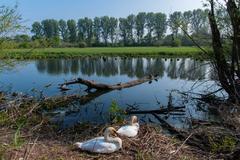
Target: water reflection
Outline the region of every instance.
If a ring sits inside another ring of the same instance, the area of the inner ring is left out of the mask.
[[[40,73],[47,73],[51,75],[68,74],[73,74],[75,75],[80,74],[90,76],[94,75],[106,77],[114,76],[119,75],[126,75],[131,78],[134,77],[141,78],[147,74],[159,74],[162,78],[166,72],[166,76],[172,79],[195,80],[201,80],[206,78],[208,65],[203,65],[203,62],[202,62],[188,58],[176,59],[149,58],[121,58],[119,57],[115,58],[109,57],[105,58],[93,58],[85,57],[87,58],[75,59],[59,59],[41,60],[37,60],[35,63],[37,68]]]
[[[213,85],[216,78],[208,65],[203,62],[188,58],[174,58],[170,59],[156,58],[132,58],[110,57],[103,57],[95,58],[86,57],[78,59],[51,59],[24,61],[18,61],[19,65],[13,66],[14,70],[4,69],[0,74],[0,82],[5,89],[7,85],[11,84],[13,91],[26,93],[30,95],[37,96],[33,90],[41,91],[40,93],[46,96],[77,94],[86,98],[76,102],[72,102],[68,105],[63,107],[57,106],[57,110],[51,111],[55,116],[53,116],[56,122],[61,122],[64,127],[73,125],[79,122],[83,122],[104,123],[108,122],[109,107],[114,99],[123,110],[130,104],[139,103],[137,110],[159,110],[160,105],[156,102],[159,101],[162,106],[167,106],[169,101],[169,91],[174,90],[186,91],[190,90],[193,92],[198,93],[204,90],[209,90],[209,86]],[[115,84],[116,83],[129,81],[144,77],[149,74],[157,74],[161,77],[158,80],[151,83],[146,83],[130,88],[108,92],[93,92],[86,97],[86,86],[80,85],[76,85],[70,86],[71,90],[64,93],[59,92],[58,85],[62,83],[66,80],[71,80],[72,78],[79,77],[105,83]],[[186,106],[186,113],[183,115],[172,115],[172,114],[160,116],[175,126],[181,127],[187,124],[187,118],[202,119],[211,119],[213,115],[206,111],[199,110],[198,105],[186,100],[186,104],[173,104],[176,106]],[[145,114],[139,115],[140,121],[150,123],[159,121],[153,115]],[[175,94],[173,97],[177,103],[183,99]],[[201,82],[207,81],[205,89]],[[192,90],[193,85],[197,86],[198,82],[200,87],[196,87]],[[44,86],[51,84],[48,88]]]

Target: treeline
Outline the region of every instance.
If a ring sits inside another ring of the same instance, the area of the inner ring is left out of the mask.
[[[210,45],[210,35],[208,17],[208,10],[197,9],[196,10],[183,12],[174,12],[167,17],[167,15],[163,13],[149,13],[141,12],[136,15],[132,14],[125,18],[116,18],[107,16],[91,18],[82,18],[77,21],[72,19],[66,21],[64,20],[47,19],[40,22],[33,22],[31,30],[33,36],[21,35],[16,36],[14,40],[18,42],[24,42],[19,46],[20,48],[35,47],[80,47],[113,46],[190,46],[194,45],[192,42],[184,33],[185,32],[189,34],[198,41],[200,45]]]

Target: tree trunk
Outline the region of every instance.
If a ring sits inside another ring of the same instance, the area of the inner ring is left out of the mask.
[[[228,94],[230,99],[235,102],[239,102],[238,101],[240,97],[236,88],[235,83],[235,77],[233,71],[232,73],[230,67],[227,63],[227,61],[224,55],[224,53],[222,45],[220,33],[219,31],[215,17],[214,8],[214,1],[212,0],[210,2],[211,6],[211,10],[209,13],[209,17],[210,25],[212,32],[212,42],[215,61],[215,67],[217,71],[218,77],[221,85]],[[233,63],[231,69],[235,68],[235,63]],[[233,43],[233,47],[235,48],[235,45],[238,45]]]
[[[61,84],[59,88],[62,90],[66,90],[69,89],[65,87],[68,85],[75,84],[82,84],[87,86],[88,88],[88,90],[94,89],[101,90],[119,90],[124,88],[128,88],[144,83],[149,81],[156,80],[158,79],[158,75],[148,75],[150,76],[146,76],[140,79],[139,79],[124,83],[120,83],[112,85],[108,84],[93,82],[95,81],[85,80],[81,78]]]

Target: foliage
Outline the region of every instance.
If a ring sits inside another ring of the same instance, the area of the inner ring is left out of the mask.
[[[56,37],[53,37],[49,39],[47,39],[48,43],[48,46],[55,47],[59,47],[60,45],[60,38],[58,36],[54,36]]]
[[[80,42],[85,42],[88,47],[99,47],[110,46],[114,47],[121,46],[164,46],[166,43],[169,47],[175,45],[174,41],[168,43],[162,42],[169,37],[165,36],[168,27],[172,32],[173,36],[182,40],[183,32],[180,32],[180,27],[192,36],[203,37],[203,39],[199,39],[201,45],[210,44],[208,43],[204,43],[206,38],[210,39],[209,26],[207,19],[207,10],[196,9],[198,10],[171,13],[168,19],[166,14],[160,12],[156,13],[150,12],[149,13],[141,12],[136,15],[132,14],[124,18],[117,18],[106,16],[100,17],[96,17],[93,19],[87,17],[79,19],[77,22],[72,19],[66,21],[62,19],[58,21],[53,19],[46,19],[40,22],[33,22],[31,32],[33,33],[32,40],[41,39],[41,41],[46,40],[47,42],[41,43],[44,45],[39,44],[39,48],[50,47],[67,47],[65,46],[74,47],[78,47]],[[31,48],[32,45],[25,41],[18,46],[21,48]],[[219,18],[228,20],[227,14],[222,14],[219,10]],[[195,44],[187,42],[185,37],[183,45],[192,46]],[[59,39],[61,43],[52,43],[52,41]],[[20,43],[17,38],[17,43]]]
[[[167,18],[165,14],[161,13],[156,13],[154,16],[154,25],[153,25],[157,40],[159,41],[163,38],[164,34],[165,32],[166,34],[167,26]]]
[[[116,101],[112,101],[111,105],[110,106],[109,111],[111,122],[116,123],[122,123],[124,121],[124,117],[123,116],[124,112],[118,105]]]
[[[44,34],[43,31],[41,23],[37,22],[34,22],[32,25],[32,29],[31,32],[35,35],[32,37],[34,41],[34,39],[38,39],[42,38],[43,34]]]
[[[5,125],[8,119],[8,116],[6,112],[5,111],[1,111],[0,114],[0,126],[4,125],[4,123]]]
[[[82,19],[79,19],[78,22],[78,39],[80,42],[84,41],[90,45],[91,43],[91,41],[93,37],[93,24],[92,20],[86,17]]]
[[[93,30],[93,34],[95,38],[95,44],[99,44],[100,43],[101,31],[101,19],[99,17],[95,17],[94,19]]]
[[[172,42],[172,47],[180,47],[181,45],[181,40],[178,38],[174,38],[174,40]]]
[[[235,149],[237,142],[235,139],[235,138],[228,136],[221,137],[221,139],[217,139],[213,137],[215,136],[210,136],[208,137],[211,149],[212,152],[215,153],[230,153]]]
[[[77,41],[77,28],[75,20],[68,20],[67,23],[69,34],[69,42],[74,43]]]
[[[168,19],[168,24],[173,35],[176,36],[178,35],[179,31],[179,26],[181,22],[181,18],[182,14],[181,12],[175,12],[171,14],[170,13],[169,21]]]
[[[88,45],[84,42],[79,42],[79,48],[86,48],[87,46]]]
[[[59,25],[57,20],[51,19],[45,19],[47,20],[43,20],[41,23],[43,31],[45,37],[50,39],[55,37],[59,37]]]
[[[240,11],[239,13],[240,6],[238,1],[232,0],[226,0],[225,3],[215,3],[215,0],[209,0],[210,7],[210,11],[208,11],[209,22],[212,34],[212,38],[213,56],[212,62],[217,73],[218,77],[219,83],[224,90],[225,90],[228,95],[228,99],[234,103],[239,104],[240,97],[239,92],[239,85],[238,81],[240,77],[240,67],[239,63],[240,59],[239,58],[240,52],[239,47],[240,49],[240,36],[239,38],[240,32]],[[225,33],[220,31],[222,26],[220,22],[219,22],[217,11],[220,6],[226,7],[227,12],[230,18],[230,23],[233,33],[230,32],[230,36],[225,37]],[[226,37],[231,44],[231,51],[226,57],[225,51],[224,44]]]
[[[23,28],[21,25],[21,21],[22,19],[20,14],[18,13],[17,8],[19,6],[15,5],[13,8],[5,6],[0,6],[0,36],[1,38],[5,37],[9,34],[13,32],[17,31]]]
[[[13,142],[13,146],[16,147],[20,147],[24,142],[24,141],[21,137],[21,130],[22,126],[20,125],[17,129],[14,135]]]
[[[59,23],[59,31],[61,35],[61,37],[63,41],[64,42],[68,42],[69,37],[69,33],[66,21],[61,19],[58,23]]]
[[[114,44],[114,42],[116,34],[117,27],[118,23],[118,19],[114,18],[115,17],[110,17],[109,22],[109,32],[111,43]]]
[[[105,16],[100,18],[101,30],[102,37],[106,46],[107,46],[109,35],[110,30],[109,29],[110,23],[109,25],[110,21],[110,20],[108,16]]]
[[[137,40],[138,44],[141,44],[143,39],[144,33],[145,24],[146,20],[146,14],[145,12],[141,12],[139,13],[138,13],[135,19],[136,31]]]
[[[208,10],[205,10],[197,9],[192,11],[191,24],[191,31],[196,34],[205,33],[207,33],[209,27],[208,18]]]

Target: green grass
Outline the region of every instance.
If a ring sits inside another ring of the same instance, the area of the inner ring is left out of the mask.
[[[32,59],[53,58],[71,58],[75,57],[92,56],[131,56],[135,57],[140,56],[176,56],[180,57],[185,56],[196,56],[202,53],[198,48],[192,47],[124,47],[112,48],[108,47],[110,48],[53,48],[31,49],[6,49],[0,50],[0,59]]]

